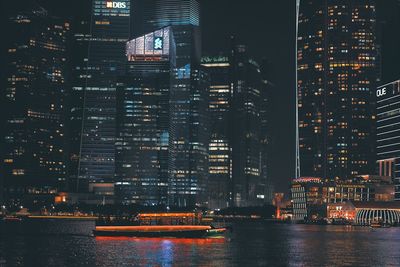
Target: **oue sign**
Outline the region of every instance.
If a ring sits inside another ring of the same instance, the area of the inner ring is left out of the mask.
[[[110,1],[106,2],[106,7],[109,8],[116,8],[121,9],[126,8],[126,3],[124,2],[113,2]]]
[[[380,97],[386,95],[386,87],[385,87],[381,89],[378,89],[376,92],[377,97]]]

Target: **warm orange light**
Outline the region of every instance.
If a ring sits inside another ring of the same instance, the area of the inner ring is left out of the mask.
[[[159,232],[166,231],[170,232],[175,231],[180,231],[184,230],[188,231],[195,230],[208,230],[212,229],[211,226],[195,225],[165,225],[167,226],[159,225],[154,225],[152,226],[98,226],[96,227],[96,231],[132,231],[132,232],[136,231],[145,232]]]
[[[142,217],[194,217],[197,215],[194,213],[141,213],[137,216]]]

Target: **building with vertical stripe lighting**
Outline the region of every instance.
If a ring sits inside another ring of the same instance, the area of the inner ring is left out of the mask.
[[[379,173],[379,175],[392,177],[395,187],[395,200],[400,200],[400,80],[395,81],[381,86],[376,89],[376,113],[377,117],[376,126],[376,146],[377,162]]]

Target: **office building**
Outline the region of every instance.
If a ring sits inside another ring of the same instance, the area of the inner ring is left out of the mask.
[[[212,209],[218,209],[228,207],[231,196],[232,176],[232,153],[230,140],[231,100],[231,82],[229,56],[206,56],[202,57],[201,64],[209,75],[210,79],[209,98],[208,106],[210,123],[209,121],[210,138],[208,152],[209,161],[208,171],[209,175],[208,180],[208,207]]]
[[[381,86],[376,89],[376,114],[377,118],[376,123],[376,144],[377,166],[379,175],[384,176],[389,176],[392,180],[395,186],[395,200],[400,200],[400,80],[398,80]]]
[[[263,147],[263,142],[265,142],[265,137],[261,130],[266,122],[262,110],[266,109],[266,104],[263,90],[266,90],[261,74],[260,67],[255,61],[249,58],[246,46],[233,44],[231,59],[232,73],[232,110],[231,131],[232,135],[231,139],[232,149],[232,189],[231,206],[259,206],[266,202],[266,175],[262,172],[266,170],[264,167],[265,151]]]
[[[68,157],[68,186],[67,191],[72,192],[87,191],[88,182],[77,183],[81,148],[81,138],[83,122],[84,89],[86,86],[88,75],[88,58],[89,44],[91,39],[90,30],[90,18],[88,12],[88,16],[78,16],[73,19],[71,25],[71,40],[69,52],[71,69],[70,82],[70,87],[67,104],[68,114],[68,120],[67,125],[68,131],[67,135],[68,139],[68,145],[67,149]],[[76,187],[80,185],[80,189]]]
[[[208,75],[200,68],[201,41],[199,12],[200,8],[198,1],[194,0],[184,0],[180,1],[172,0],[133,0],[132,4],[133,38],[137,37],[170,25],[176,45],[176,64],[172,71],[171,84],[169,95],[169,155],[168,204],[172,206],[190,206],[207,204],[206,191],[206,186],[208,178],[208,145],[209,135],[207,121]]]
[[[88,54],[87,69],[85,85],[83,89],[83,109],[82,116],[83,120],[81,130],[79,153],[78,170],[76,188],[81,189],[80,184],[85,184],[83,191],[87,188],[86,184],[93,183],[110,183],[114,182],[115,166],[116,103],[116,85],[117,77],[123,74],[126,60],[125,51],[125,45],[129,38],[130,22],[130,1],[126,0],[117,1],[117,2],[105,0],[92,0],[92,13],[90,25],[90,40],[88,46]]]
[[[127,44],[127,56],[129,61],[127,65],[126,75],[119,79],[117,89],[117,131],[116,154],[116,197],[118,202],[126,204],[134,204],[150,205],[167,204],[168,176],[169,130],[169,97],[171,86],[171,77],[175,64],[175,45],[172,32],[170,27],[166,27],[131,40]]]
[[[65,149],[66,145],[65,130],[65,97],[67,90],[67,55],[66,48],[70,25],[67,21],[53,17],[40,7],[36,7],[28,11],[20,12],[8,18],[7,25],[9,34],[6,39],[7,52],[5,60],[5,73],[6,81],[2,96],[5,100],[2,110],[4,111],[5,122],[3,126],[4,138],[2,142],[2,150],[1,161],[3,166],[4,192],[6,203],[10,205],[47,205],[52,202],[55,194],[66,186],[66,156]]]
[[[347,2],[341,1],[325,1],[301,1],[298,20],[298,34],[297,67],[299,143],[301,175],[321,177],[331,179],[339,178],[346,179],[363,174],[369,174],[373,173],[374,151],[374,135],[373,131],[374,117],[373,93],[379,74],[378,54],[376,42],[376,12],[374,1],[366,0],[360,0]]]

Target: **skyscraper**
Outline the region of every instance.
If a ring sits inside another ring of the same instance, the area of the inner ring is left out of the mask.
[[[171,85],[169,95],[169,167],[168,192],[170,205],[183,206],[205,205],[207,200],[205,194],[208,172],[208,141],[207,114],[208,80],[207,75],[200,67],[201,40],[199,14],[200,7],[197,0],[134,0],[132,4],[133,38],[154,31],[163,27],[170,26],[173,34],[176,46],[176,65],[172,72]]]
[[[169,97],[172,71],[175,66],[175,45],[172,32],[169,26],[128,41],[127,46],[127,56],[129,61],[126,75],[119,80],[117,90],[117,131],[116,154],[116,196],[119,203],[134,203],[146,205],[167,204],[168,176],[169,130]]]
[[[89,44],[91,39],[90,30],[90,12],[85,16],[81,16],[77,15],[72,21],[71,26],[71,39],[69,52],[71,69],[70,82],[70,90],[68,96],[67,106],[68,110],[68,121],[67,125],[68,133],[67,132],[68,139],[68,191],[73,192],[80,191],[84,191],[88,184],[82,181],[77,185],[78,169],[80,160],[82,125],[83,127],[84,93],[88,76],[88,58]],[[78,190],[77,186],[81,188]]]
[[[262,172],[267,170],[264,167],[264,160],[265,152],[263,142],[265,142],[265,136],[261,131],[265,126],[265,112],[261,113],[266,107],[265,99],[263,90],[266,89],[263,82],[259,65],[248,56],[247,46],[242,45],[233,45],[231,58],[232,74],[232,90],[233,94],[232,99],[231,135],[232,155],[232,192],[231,205],[236,206],[258,206],[266,203],[266,176]]]
[[[342,1],[318,1],[308,0],[301,2],[298,21],[297,79],[298,91],[299,132],[301,167],[301,176],[314,176],[333,179],[338,178],[345,179],[357,175],[371,173],[374,159],[373,124],[374,120],[372,94],[375,84],[379,77],[378,55],[376,43],[375,20],[376,13],[374,1],[366,0],[360,0],[348,2]]]
[[[6,112],[5,118],[3,146],[1,160],[3,165],[5,194],[8,204],[25,204],[30,205],[34,204],[43,205],[51,203],[57,190],[64,188],[66,176],[65,139],[65,97],[67,90],[67,56],[66,52],[67,38],[69,31],[69,23],[64,20],[50,16],[42,7],[36,7],[28,11],[20,12],[8,19],[9,36],[7,36],[6,79],[5,89],[2,91],[5,102],[2,110]]]
[[[126,0],[115,1],[101,0],[92,0],[92,17],[90,27],[91,31],[88,52],[88,57],[86,79],[86,83],[83,89],[83,120],[81,128],[81,136],[78,167],[78,180],[76,188],[80,188],[79,183],[104,182],[114,182],[115,164],[116,98],[116,85],[117,77],[123,74],[126,60],[125,53],[125,45],[129,37],[130,7],[130,1]]]
[[[400,122],[400,80],[398,80],[378,87],[376,91],[376,112],[377,116],[376,131],[376,147],[378,170],[379,175],[384,176],[390,176],[395,184],[395,200],[400,200]]]
[[[210,139],[208,151],[209,162],[208,171],[209,169],[208,186],[208,207],[212,209],[218,209],[228,207],[232,196],[232,155],[230,138],[231,102],[232,89],[231,88],[231,67],[228,56],[206,56],[202,57],[202,65],[209,75],[210,81],[208,104],[209,114]]]

